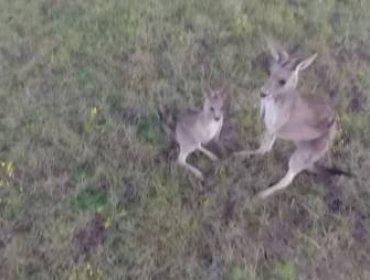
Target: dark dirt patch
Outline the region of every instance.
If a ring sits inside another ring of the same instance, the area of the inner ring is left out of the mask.
[[[95,251],[98,246],[104,242],[105,238],[105,233],[104,222],[103,217],[98,215],[89,223],[83,228],[77,231],[74,237],[74,242],[78,251],[76,257],[77,259],[82,256],[86,257]]]
[[[207,268],[209,268],[212,264],[214,260],[214,256],[213,255],[212,250],[209,245],[210,244],[205,244],[199,248],[198,253],[199,254],[198,257],[203,263],[203,265]]]
[[[367,102],[367,98],[365,93],[361,88],[360,86],[356,84],[352,81],[352,84],[350,92],[350,99],[349,103],[348,108],[347,110],[351,112],[362,112],[366,109],[365,108]]]
[[[244,189],[243,191],[244,186],[233,182],[229,187],[227,193],[226,197],[223,199],[222,218],[223,223],[227,226],[232,222],[235,223],[243,223],[242,219],[243,205],[247,199],[248,194]],[[250,220],[254,220],[249,216]]]
[[[33,55],[31,45],[26,42],[22,44],[17,48],[10,50],[4,47],[0,47],[0,54],[2,58],[11,64],[15,64],[22,65],[26,64],[32,59]]]
[[[340,198],[336,197],[330,197],[327,202],[328,208],[330,213],[339,213],[341,208],[343,204],[343,203]]]
[[[120,116],[122,120],[131,123],[136,123],[144,113],[137,109],[131,108],[122,108],[122,109],[120,112]]]
[[[26,222],[28,223],[18,223],[13,226],[12,230],[12,234],[17,235],[22,234],[26,234],[30,232],[32,228],[32,223],[30,222]]]
[[[271,258],[275,259],[276,258],[282,258],[286,259],[294,255],[296,246],[296,239],[294,235],[294,231],[287,222],[281,221],[275,220],[277,221],[272,222],[269,230],[267,230],[263,233],[264,247],[266,252],[265,253],[267,259]]]
[[[234,217],[235,213],[235,208],[237,200],[236,194],[234,190],[232,189],[228,191],[226,200],[225,200],[224,204],[223,215],[223,220],[227,226]]]
[[[343,191],[342,187],[337,184],[335,178],[325,177],[320,179],[324,182],[325,186],[327,186],[326,191],[327,192],[324,198],[324,200],[326,203],[329,213],[333,214],[337,214],[341,212],[343,210],[343,206],[342,195]]]
[[[141,109],[132,107],[122,107],[116,104],[114,104],[111,109],[113,114],[113,115],[117,115],[122,121],[126,123],[133,124],[137,123],[139,119],[143,116],[145,116],[145,112]]]
[[[2,250],[6,247],[6,243],[4,241],[0,239],[0,250]]]
[[[136,182],[132,179],[124,179],[123,184],[124,186],[124,190],[120,198],[120,203],[121,203],[125,206],[138,202],[141,198],[141,195]]]
[[[361,214],[356,216],[354,223],[352,234],[353,239],[358,243],[361,244],[365,244],[368,239],[370,235],[370,214],[366,215],[365,214]]]
[[[345,255],[335,255],[331,254],[327,256],[327,259],[319,260],[316,261],[314,279],[318,279],[329,280],[333,279],[342,280],[350,279],[351,271],[353,271],[353,265],[347,261]]]

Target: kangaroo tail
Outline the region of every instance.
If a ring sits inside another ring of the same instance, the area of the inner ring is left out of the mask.
[[[316,168],[319,172],[320,173],[333,176],[344,176],[350,178],[354,177],[354,174],[348,171],[345,171],[339,168],[335,167],[328,167],[317,165]]]

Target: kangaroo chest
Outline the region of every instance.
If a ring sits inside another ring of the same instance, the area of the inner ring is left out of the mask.
[[[266,128],[269,132],[275,133],[281,126],[284,122],[284,115],[282,110],[275,101],[274,99],[270,98],[266,98],[262,100],[261,101],[261,108]]]
[[[220,131],[222,127],[223,123],[223,120],[222,117],[219,121],[211,120],[207,125],[202,127],[201,130],[201,132],[203,136],[203,143],[207,143],[211,141]]]

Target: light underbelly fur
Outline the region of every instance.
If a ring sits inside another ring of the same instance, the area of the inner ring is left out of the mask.
[[[275,132],[277,128],[278,122],[279,109],[278,108],[273,100],[262,100],[261,103],[261,111],[263,112],[264,120],[267,130],[271,132]]]
[[[204,136],[204,140],[203,142],[204,144],[209,142],[218,134],[221,129],[223,123],[223,119],[216,121],[212,120],[207,127],[203,130]]]

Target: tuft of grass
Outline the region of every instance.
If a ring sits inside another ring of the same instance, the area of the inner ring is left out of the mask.
[[[165,139],[160,127],[161,124],[159,118],[157,114],[149,114],[145,116],[144,116],[139,119],[137,124],[136,127],[136,134],[138,138],[138,140],[154,145],[158,147],[162,144]]]
[[[294,280],[298,279],[297,272],[294,263],[290,262],[286,262],[284,263],[277,263],[275,266],[273,274],[275,276],[272,278],[276,279],[281,280]]]
[[[93,268],[90,263],[87,263],[85,266],[75,270],[68,278],[68,280],[100,280],[104,279],[103,274],[103,273],[100,269],[96,268]]]
[[[227,279],[234,280],[242,280],[257,279],[251,275],[253,274],[248,270],[250,269],[244,268],[236,265],[232,265],[231,268],[227,277]]]

